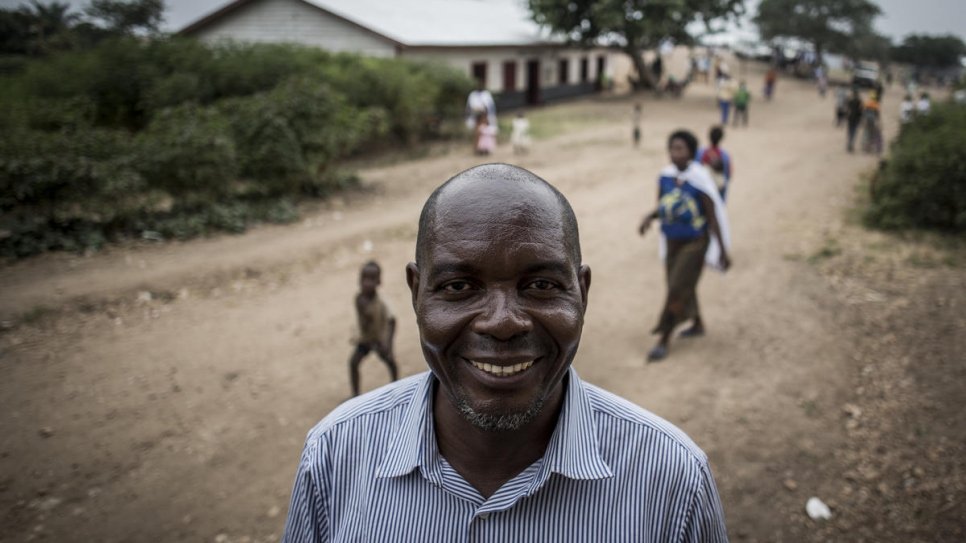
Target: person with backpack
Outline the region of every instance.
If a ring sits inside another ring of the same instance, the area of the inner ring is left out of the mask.
[[[707,168],[719,191],[722,201],[725,200],[727,191],[730,184],[732,172],[732,161],[729,153],[719,146],[724,136],[724,129],[720,126],[713,126],[709,133],[710,147],[700,148],[694,160]]]

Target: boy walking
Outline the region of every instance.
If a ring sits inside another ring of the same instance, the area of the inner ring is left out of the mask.
[[[354,340],[355,348],[349,360],[350,377],[353,396],[359,396],[359,365],[365,356],[374,350],[389,369],[392,381],[398,380],[398,372],[392,349],[396,320],[383,300],[377,295],[377,289],[381,282],[381,267],[374,261],[369,261],[360,269],[360,290],[355,299],[355,306],[357,315],[358,333]]]
[[[734,104],[735,108],[733,126],[737,127],[740,121],[744,127],[748,127],[748,108],[751,96],[747,87],[745,81],[741,81],[739,87],[735,93],[734,98]]]

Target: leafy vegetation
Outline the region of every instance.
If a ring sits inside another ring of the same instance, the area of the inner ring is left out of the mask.
[[[581,45],[591,46],[605,40],[619,46],[632,62],[637,74],[638,87],[654,87],[655,83],[641,56],[642,51],[656,47],[664,40],[670,38],[679,43],[689,43],[694,40],[688,31],[689,24],[700,21],[708,25],[713,21],[736,18],[744,12],[744,0],[683,0],[655,2],[648,0],[527,0],[535,21],[553,32]]]
[[[866,221],[873,226],[888,229],[926,229],[960,233],[966,232],[966,132],[962,128],[966,123],[966,106],[954,103],[936,104],[931,113],[916,118],[904,127],[892,147],[891,157],[875,179],[871,204],[866,214]]]
[[[341,161],[367,150],[402,145],[446,135],[450,118],[456,127],[471,83],[464,75],[439,66],[422,65],[395,59],[374,59],[285,45],[206,45],[190,40],[156,36],[151,39],[119,35],[85,49],[63,51],[27,60],[15,74],[0,75],[0,100],[12,106],[0,109],[0,255],[20,257],[48,250],[82,250],[123,238],[189,238],[212,230],[241,231],[256,221],[294,221],[299,199],[325,196],[353,184],[354,176],[340,167]]]

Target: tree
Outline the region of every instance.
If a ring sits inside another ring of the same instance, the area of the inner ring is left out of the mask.
[[[56,2],[45,4],[36,0],[32,0],[29,5],[22,6],[16,10],[0,10],[1,51],[5,53],[40,55],[48,53],[53,50],[70,48],[70,28],[78,21],[79,14],[71,13],[69,4]]]
[[[91,18],[102,22],[108,31],[113,33],[130,35],[140,32],[156,33],[164,19],[165,0],[92,0],[89,6],[85,8],[85,13]]]
[[[880,7],[868,0],[761,0],[754,21],[764,39],[769,40],[779,37],[794,37],[812,44],[819,61],[826,50],[848,52],[852,36],[872,34],[872,22],[881,12]]]
[[[945,35],[935,36],[914,34],[906,37],[901,44],[892,49],[892,59],[896,61],[923,67],[945,68],[958,65],[962,56],[966,56],[966,44],[958,37],[954,35]]]
[[[708,26],[712,21],[740,16],[744,11],[744,0],[527,0],[533,19],[553,33],[564,36],[569,42],[587,46],[598,45],[603,41],[630,56],[637,74],[639,86],[655,86],[642,57],[642,51],[658,46],[664,39],[671,39],[678,43],[691,43],[692,37],[687,31],[688,25],[694,22],[701,22]]]
[[[877,61],[886,65],[890,62],[891,57],[892,41],[887,37],[877,33],[870,28],[863,31],[857,32],[843,49],[841,52],[855,61],[866,60],[872,60]]]

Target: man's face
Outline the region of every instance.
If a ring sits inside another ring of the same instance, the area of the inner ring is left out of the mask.
[[[461,194],[449,198],[441,196],[420,267],[411,263],[407,269],[424,355],[450,403],[471,423],[486,430],[515,430],[532,420],[544,404],[556,401],[562,396],[561,382],[576,353],[581,333],[590,279],[589,268],[580,266],[566,242],[558,203],[543,187],[512,187],[513,194],[494,197],[479,186],[461,189]]]

